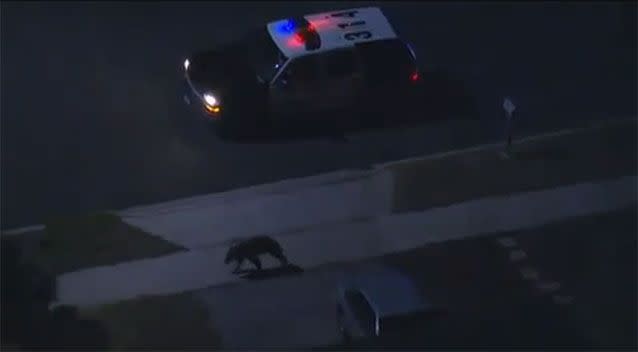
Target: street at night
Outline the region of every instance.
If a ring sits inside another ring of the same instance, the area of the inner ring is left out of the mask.
[[[447,349],[636,350],[636,317],[638,108],[637,4],[630,2],[535,3],[439,2],[193,2],[4,2],[0,5],[1,53],[0,131],[1,135],[0,224],[2,231],[2,349],[17,350],[82,348],[95,350],[154,349],[258,350]],[[429,320],[410,320],[411,326],[392,323],[425,313]],[[238,138],[244,131],[256,131],[260,138]]]

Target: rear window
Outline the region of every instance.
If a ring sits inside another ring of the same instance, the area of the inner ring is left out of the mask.
[[[407,80],[416,68],[416,64],[410,50],[406,44],[399,40],[394,39],[382,40],[358,44],[357,49],[361,58],[366,77],[370,80],[381,83],[388,80]]]
[[[345,49],[347,50],[338,50],[326,53],[322,57],[325,67],[326,75],[330,78],[341,78],[350,75],[354,73],[356,64],[355,60],[354,51]]]

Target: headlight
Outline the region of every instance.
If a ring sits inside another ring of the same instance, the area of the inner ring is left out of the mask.
[[[190,65],[190,63],[188,59],[187,58],[184,62],[184,69],[187,70],[188,70],[188,69]]]
[[[218,103],[217,99],[211,94],[204,94],[203,97],[204,100],[207,105],[212,107],[217,105]]]

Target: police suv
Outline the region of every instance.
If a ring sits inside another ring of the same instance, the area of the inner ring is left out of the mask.
[[[184,100],[215,126],[219,136],[229,138],[254,133],[272,125],[318,121],[325,124],[339,124],[346,120],[361,121],[415,102],[411,95],[420,79],[413,50],[399,38],[381,10],[375,7],[368,7],[316,14],[270,22],[266,26],[246,34],[241,39],[213,50],[199,52],[184,60],[185,91]]]

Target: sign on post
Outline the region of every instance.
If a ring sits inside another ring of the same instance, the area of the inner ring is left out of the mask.
[[[513,119],[514,113],[516,109],[516,106],[509,97],[505,97],[502,106],[505,112],[506,116],[506,146],[505,155],[509,157],[510,152],[511,154],[512,138],[512,129]]]
[[[516,108],[515,104],[511,101],[509,97],[505,97],[503,104],[503,108],[505,111],[509,119],[510,118],[511,119]]]

